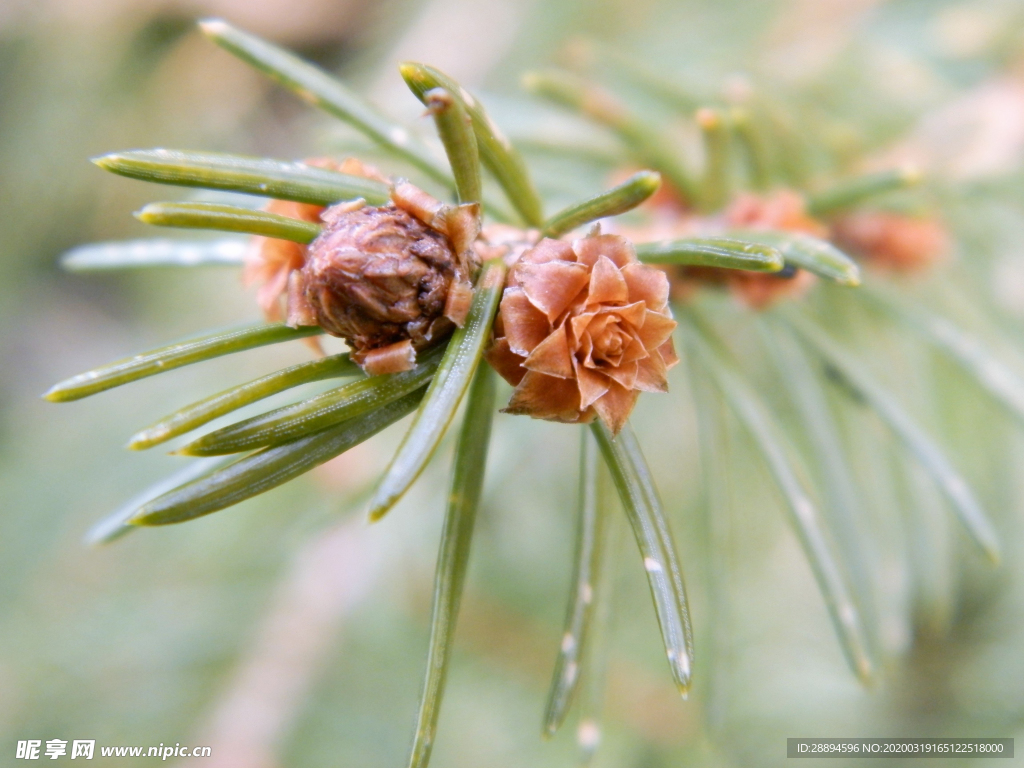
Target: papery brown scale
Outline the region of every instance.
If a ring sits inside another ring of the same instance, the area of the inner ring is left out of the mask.
[[[581,409],[587,409],[610,389],[609,379],[592,370],[582,366],[577,366],[577,375]]]
[[[680,362],[678,355],[674,347],[672,340],[670,339],[663,344],[658,348],[661,353],[661,357],[664,364],[668,369],[672,367]],[[651,357],[652,361],[654,361],[653,355]]]
[[[515,353],[509,348],[508,339],[502,336],[496,339],[487,352],[487,359],[489,363],[499,375],[514,386],[518,385],[526,374],[528,370],[521,365],[524,361],[524,357]]]
[[[629,301],[629,292],[627,284],[619,269],[607,256],[601,255],[592,268],[590,278],[589,289],[586,300],[588,305],[593,304],[617,304]]]
[[[666,376],[668,367],[678,361],[678,358],[671,364],[663,358],[649,357],[637,362],[637,374],[634,383],[634,388],[644,391],[653,392],[667,392],[667,383]]]
[[[621,364],[617,367],[605,371],[607,377],[629,390],[634,389],[638,375],[638,362],[632,362],[630,363]]]
[[[575,240],[572,245],[572,249],[576,257],[576,261],[592,268],[601,256],[608,257],[617,267],[624,267],[630,263],[638,263],[636,257],[635,250],[629,241],[618,235],[603,235],[597,234]]]
[[[504,412],[519,415],[526,415],[536,418],[567,423],[588,422],[593,419],[593,414],[581,414],[579,387],[575,381],[546,376],[537,372],[527,371],[516,387]]]
[[[594,402],[593,407],[601,419],[615,435],[625,426],[629,415],[634,407],[639,394],[638,390],[625,388],[612,380],[608,391]]]
[[[524,357],[550,334],[550,324],[543,312],[535,307],[521,288],[509,287],[504,291],[499,311],[503,332],[511,351]]]
[[[524,368],[559,378],[566,379],[571,378],[574,374],[572,355],[570,350],[568,337],[564,325],[557,328],[534,348],[522,364]]]
[[[382,347],[364,352],[362,356],[362,365],[367,374],[373,376],[396,373],[409,370],[415,366],[417,355],[410,339],[405,340]]]
[[[639,264],[628,264],[620,271],[627,285],[630,296],[640,301],[644,301],[649,308],[655,311],[662,311],[668,304],[670,287],[668,276],[664,271],[650,269],[643,265]]]
[[[582,265],[570,262],[552,260],[538,264],[520,262],[515,270],[517,283],[533,306],[541,311],[552,322],[566,311],[579,294],[587,285],[590,279],[587,268]]]

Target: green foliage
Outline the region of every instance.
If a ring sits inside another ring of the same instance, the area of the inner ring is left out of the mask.
[[[760,477],[740,459],[751,449],[764,458],[852,671],[864,683],[883,677],[905,651],[909,674],[926,674],[926,644],[896,649],[886,632],[925,610],[894,605],[877,564],[907,569],[913,593],[948,617],[994,603],[992,584],[968,565],[962,595],[943,581],[959,556],[927,493],[938,489],[982,552],[995,562],[1012,525],[986,516],[1004,455],[988,466],[986,438],[962,441],[957,424],[984,432],[996,422],[969,399],[979,386],[1018,421],[1024,412],[1024,389],[1013,365],[995,354],[986,334],[939,302],[934,284],[919,290],[872,274],[866,287],[845,295],[823,291],[759,318],[717,302],[698,301],[700,321],[689,305],[678,303],[705,465],[698,475],[673,440],[689,421],[644,430],[644,402],[635,423],[616,437],[598,422],[591,428],[638,544],[672,676],[679,691],[696,690],[697,706],[712,707],[695,654],[680,556],[697,575],[696,603],[717,621],[730,615],[731,581],[742,570],[763,574],[776,534],[761,518]],[[805,269],[844,287],[859,287],[864,260],[824,239],[776,228],[729,229],[721,217],[737,187],[766,192],[784,183],[805,193],[808,214],[835,219],[922,182],[919,175],[900,168],[864,175],[852,174],[846,134],[822,116],[812,94],[769,96],[759,83],[742,96],[691,93],[621,54],[610,68],[640,91],[617,96],[590,79],[594,67],[530,75],[526,88],[609,131],[621,145],[598,162],[584,151],[566,151],[559,161],[585,168],[650,166],[604,192],[564,193],[558,204],[584,197],[551,217],[544,172],[528,166],[516,145],[494,122],[508,109],[497,99],[485,110],[480,99],[433,66],[405,63],[400,74],[432,115],[449,167],[413,131],[383,116],[355,91],[284,50],[220,21],[206,21],[202,30],[225,49],[367,137],[387,161],[406,164],[498,222],[511,220],[480,173],[485,168],[525,226],[558,238],[599,219],[628,213],[653,196],[663,177],[679,219],[696,209],[714,224],[707,229],[636,244],[640,260],[683,270],[693,267],[761,272],[770,281]],[[465,399],[435,580],[426,675],[410,764],[423,767],[432,751],[448,669],[457,681],[460,665],[452,650],[475,518],[489,506],[482,485],[495,399],[493,374],[480,364],[497,310],[508,265],[492,260],[475,275],[473,303],[466,324],[405,372],[365,378],[243,418],[192,440],[176,454],[252,454],[195,461],[134,499],[92,529],[90,541],[108,542],[137,527],[189,521],[259,495],[355,447],[409,414],[416,413],[369,503],[371,519],[379,519],[406,494],[427,467]],[[544,720],[544,732],[552,736],[578,699],[584,726],[595,729],[603,683],[598,649],[608,646],[596,596],[611,600],[598,575],[614,557],[604,537],[612,527],[591,438],[583,431],[576,544],[567,616]],[[95,163],[122,176],[164,184],[325,205],[361,198],[369,205],[387,204],[390,191],[384,183],[297,163],[202,152],[139,150],[101,156]],[[318,333],[321,329],[260,325],[159,348],[68,379],[44,395],[54,402],[77,399],[190,363]],[[297,386],[359,374],[345,354],[279,369],[181,408],[131,438],[131,448],[150,448]],[[75,271],[168,266],[239,265],[245,249],[240,240],[149,241],[77,248],[63,263]],[[156,203],[138,212],[142,223],[250,234],[309,244],[320,225],[216,201]],[[705,483],[712,549],[698,552],[689,515],[671,518],[692,500],[665,467],[664,445],[675,446],[672,467],[689,481]],[[888,342],[914,333],[968,374],[970,389],[957,389],[927,361],[901,359]],[[937,277],[979,304],[980,267],[973,264]],[[504,483],[534,485],[528,473],[498,436]],[[785,675],[764,669],[736,686],[753,712],[759,691]],[[731,551],[725,512],[738,518],[756,545],[743,559]],[[731,423],[701,388],[713,384],[751,444],[729,445]],[[921,378],[935,402],[909,399],[909,381]],[[904,524],[893,522],[900,488],[910,488]],[[702,163],[694,162],[680,134],[703,140]],[[710,665],[722,669],[727,641],[709,649]],[[894,445],[913,458],[879,469]],[[772,607],[749,611],[740,624],[764,622]],[[579,745],[588,760],[596,743],[581,726]],[[751,738],[715,747],[736,757]],[[564,481],[565,463],[553,457],[550,471]],[[390,703],[407,695],[382,688],[377,692]],[[872,412],[892,434],[871,431]],[[673,490],[664,505],[654,478]],[[694,764],[708,745],[689,743]],[[669,528],[683,534],[678,552]],[[536,595],[522,600],[538,611]]]

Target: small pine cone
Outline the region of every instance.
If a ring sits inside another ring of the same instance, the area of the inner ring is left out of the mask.
[[[808,271],[787,267],[778,273],[762,273],[710,267],[681,267],[671,272],[673,296],[678,301],[689,301],[700,285],[725,286],[742,305],[757,310],[765,309],[783,298],[796,298],[804,294],[816,282],[816,277]],[[731,229],[742,229],[799,232],[822,238],[829,236],[828,228],[807,214],[804,197],[790,190],[778,190],[767,197],[747,193],[739,195],[724,213],[723,225]]]
[[[766,197],[760,197],[750,194],[740,195],[725,213],[728,226],[735,228],[762,229],[805,233],[822,239],[829,236],[829,229],[807,213],[805,198],[792,190],[779,190]],[[804,270],[787,268],[778,273],[758,273],[727,269],[725,280],[732,294],[745,305],[756,310],[766,309],[783,298],[799,298],[817,282],[815,276]]]
[[[840,245],[865,258],[873,265],[896,272],[914,272],[926,269],[949,252],[949,235],[940,222],[933,218],[909,216],[886,212],[864,211],[847,214],[837,219],[834,225],[836,240]]]
[[[624,425],[640,391],[667,392],[667,369],[678,362],[670,337],[676,325],[668,308],[669,282],[664,272],[638,263],[631,243],[616,235],[594,235],[570,243],[546,238],[522,255],[511,271],[501,302],[494,343],[486,355],[489,363],[516,388],[505,412],[562,422],[589,422],[597,415],[616,434]]]
[[[325,230],[309,247],[308,256],[297,278],[298,290],[292,292],[314,324],[320,325],[328,334],[344,338],[352,350],[352,359],[362,364],[369,352],[409,341],[413,350],[422,348],[454,327],[445,314],[450,288],[459,281],[456,255],[447,237],[396,206],[355,208],[342,205],[324,212]]]

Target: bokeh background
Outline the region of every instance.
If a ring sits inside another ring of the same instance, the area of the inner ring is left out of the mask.
[[[611,168],[567,174],[565,146],[600,159],[609,137],[525,99],[518,78],[531,66],[578,63],[596,50],[609,50],[654,69],[700,96],[752,79],[792,105],[797,118],[831,126],[831,151],[915,159],[941,181],[932,194],[959,239],[958,272],[986,300],[973,310],[1008,340],[1019,339],[1024,315],[1024,4],[1017,0],[594,0],[260,0],[1,0],[0,16],[0,763],[12,764],[17,739],[94,739],[108,745],[202,744],[214,747],[210,766],[395,766],[406,760],[420,687],[447,463],[444,456],[384,523],[366,526],[360,505],[399,437],[394,429],[291,484],[230,510],[178,527],[142,531],[106,548],[90,549],[80,543],[88,525],[176,467],[173,456],[121,450],[129,434],[182,404],[307,356],[299,343],[213,361],[69,405],[46,404],[38,395],[54,382],[94,365],[198,331],[258,317],[253,300],[230,269],[67,275],[57,267],[60,253],[79,243],[150,235],[129,214],[144,203],[183,194],[105,175],[87,158],[116,149],[163,146],[293,158],[350,151],[360,141],[242,66],[196,33],[194,19],[215,15],[288,46],[341,74],[387,112],[416,125],[421,111],[394,68],[404,58],[431,62],[483,94],[495,118],[521,141],[552,209],[604,183]],[[848,673],[815,586],[756,455],[739,439],[734,447],[730,535],[713,550],[705,523],[692,409],[686,397],[644,397],[635,419],[670,513],[687,569],[698,632],[698,674],[691,700],[681,703],[670,684],[642,571],[624,529],[612,617],[600,766],[782,765],[787,736],[1017,736],[1024,748],[1024,590],[1020,434],[948,366],[934,363],[935,397],[959,415],[939,425],[1005,536],[1005,565],[984,568],[950,525],[933,532],[916,554],[939,596],[917,594],[902,553],[879,544],[877,579],[885,586],[887,659],[881,683],[867,691]],[[557,646],[571,564],[576,430],[500,416],[434,760],[434,766],[564,766],[578,763],[573,722],[549,743],[539,738],[543,701]],[[895,486],[864,489],[882,531],[911,527]],[[888,464],[902,459],[865,442],[856,460]],[[726,573],[728,590],[710,601],[706,573]],[[672,384],[686,394],[684,372]]]

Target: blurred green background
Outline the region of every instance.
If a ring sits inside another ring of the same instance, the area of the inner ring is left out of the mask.
[[[0,482],[0,763],[12,764],[17,739],[95,739],[105,745],[211,744],[215,766],[395,766],[406,759],[421,681],[432,578],[447,472],[445,456],[382,524],[366,526],[359,506],[398,438],[394,429],[291,484],[230,510],[183,526],[143,531],[101,550],[80,544],[89,524],[177,466],[174,456],[121,450],[129,434],[182,404],[307,356],[303,346],[264,349],[172,373],[69,406],[38,399],[53,382],[98,364],[194,332],[258,317],[231,269],[66,275],[56,265],[61,252],[79,243],[150,235],[129,214],[145,202],[181,195],[101,173],[87,158],[118,149],[163,146],[296,158],[346,150],[355,140],[201,38],[194,18],[214,14],[294,49],[343,75],[389,112],[415,124],[421,111],[393,66],[408,57],[430,62],[484,93],[497,121],[522,140],[552,209],[604,183],[600,173],[570,175],[553,144],[568,142],[600,154],[608,137],[523,99],[517,80],[527,67],[579,61],[582,40],[597,40],[701,94],[717,94],[741,72],[772,89],[851,159],[900,147],[943,179],[934,195],[963,245],[953,275],[970,282],[975,312],[1007,338],[1019,338],[1024,310],[1024,187],[1020,168],[1024,126],[1021,0],[729,0],[538,1],[184,0],[6,0],[0,4]],[[990,571],[964,546],[953,526],[941,526],[913,565],[885,533],[909,527],[895,486],[863,489],[880,533],[874,578],[883,586],[887,667],[876,689],[863,690],[847,671],[815,585],[755,454],[740,440],[733,449],[733,513],[725,549],[710,549],[685,372],[677,369],[673,385],[683,396],[643,398],[635,420],[670,513],[687,571],[697,629],[698,675],[690,701],[679,701],[669,680],[646,586],[632,543],[624,539],[613,615],[600,766],[782,765],[787,736],[1024,736],[1024,587],[1020,436],[949,366],[933,362],[931,387],[947,438],[1005,536],[1005,564]],[[578,762],[572,722],[550,743],[539,738],[543,701],[561,630],[572,544],[577,430],[500,416],[433,766],[567,766]],[[947,608],[921,623],[912,568],[924,568]],[[901,460],[872,423],[855,460],[887,465]],[[707,573],[717,567],[727,573],[727,594],[709,600]]]

